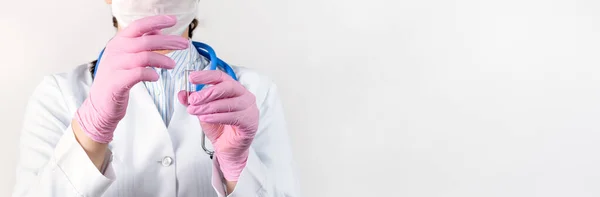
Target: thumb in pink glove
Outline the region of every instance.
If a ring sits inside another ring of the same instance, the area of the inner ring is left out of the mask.
[[[75,117],[81,128],[91,140],[101,143],[109,143],[112,139],[114,131],[118,123],[125,115],[129,97],[129,90],[136,84],[142,81],[157,81],[159,76],[151,67],[157,67],[171,69],[175,67],[175,62],[167,56],[151,51],[162,50],[181,50],[189,47],[189,41],[181,36],[161,35],[157,33],[160,29],[171,27],[177,23],[174,16],[152,16],[135,21],[129,26],[118,33],[107,45],[97,71],[88,97],[79,108]]]
[[[179,92],[178,97],[181,103],[187,106],[188,113],[197,116],[201,124],[203,131],[212,143],[215,150],[215,156],[220,165],[221,170],[225,179],[229,181],[237,181],[247,161],[250,146],[253,140],[258,128],[259,111],[256,105],[255,96],[247,90],[238,82],[233,79],[224,72],[208,70],[206,71],[197,71],[190,74],[190,81],[195,84],[212,84],[197,92],[192,92],[188,99],[185,91]]]

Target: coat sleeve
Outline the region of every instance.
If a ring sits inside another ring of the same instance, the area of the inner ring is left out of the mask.
[[[109,163],[104,176],[99,172],[76,140],[70,125],[73,115],[67,107],[60,88],[54,76],[47,76],[35,89],[27,105],[19,145],[19,157],[16,173],[16,182],[13,192],[13,197],[22,197],[31,196],[42,197],[59,196],[63,197],[86,196],[101,196],[114,180],[114,173]]]
[[[299,196],[297,182],[292,157],[291,147],[287,131],[282,104],[278,95],[276,86],[271,84],[263,103],[259,105],[260,115],[258,132],[251,146],[249,157],[236,186],[233,192],[227,196],[231,197],[294,197]],[[216,159],[213,159],[214,165],[212,183],[219,196],[225,196],[224,183]]]

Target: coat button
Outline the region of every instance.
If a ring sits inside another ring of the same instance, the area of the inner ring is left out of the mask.
[[[171,165],[173,161],[173,159],[171,157],[167,156],[165,156],[162,160],[161,164],[163,165],[161,166],[167,167]]]

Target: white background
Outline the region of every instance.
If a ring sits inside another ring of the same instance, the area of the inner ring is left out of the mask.
[[[280,86],[292,139],[303,196],[366,196],[481,197],[504,196],[517,197],[600,196],[600,0],[515,0],[493,1],[463,0],[299,0],[224,1],[201,0],[201,25],[194,38],[210,43],[229,63],[255,68],[271,76]],[[43,75],[67,71],[80,64],[93,60],[113,33],[110,10],[101,0],[15,1],[2,0],[0,8],[0,48],[1,128],[0,196],[8,196],[12,189],[20,128],[26,100]]]

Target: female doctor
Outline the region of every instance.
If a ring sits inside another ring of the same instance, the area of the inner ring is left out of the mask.
[[[84,64],[69,72],[45,77],[35,90],[28,104],[20,141],[20,156],[13,196],[61,196],[108,196],[113,197],[152,196],[170,197],[179,196],[297,196],[297,186],[292,167],[291,151],[277,88],[268,78],[249,69],[238,67],[233,68],[239,79],[235,80],[224,72],[205,70],[208,60],[200,56],[189,38],[196,24],[197,0],[105,0],[111,5],[119,31],[107,44],[94,75],[95,63]],[[185,69],[192,65],[197,71],[191,73],[188,78],[192,83],[211,85],[189,95],[181,89],[184,79]],[[205,153],[201,145],[203,131],[215,152],[212,158]]]

